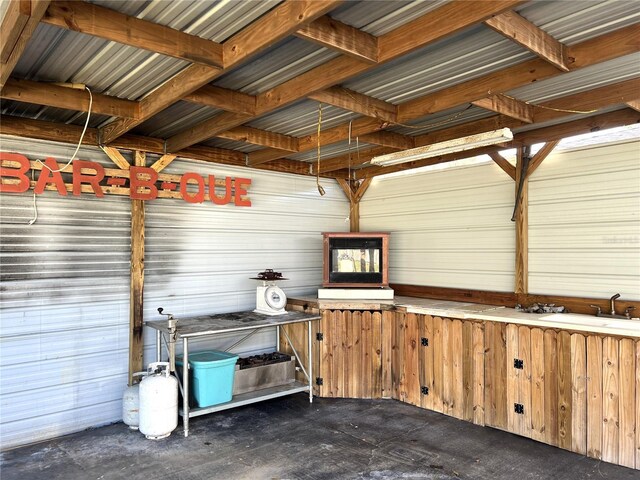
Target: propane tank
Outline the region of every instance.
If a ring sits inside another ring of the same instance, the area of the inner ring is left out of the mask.
[[[139,424],[139,382],[126,388],[123,394],[122,410],[123,422],[133,430],[138,430]],[[133,374],[133,378],[140,376],[146,376],[148,372],[137,372]]]
[[[146,377],[140,382],[139,393],[140,408],[139,415],[139,430],[149,439],[159,439],[168,437],[178,424],[178,380],[170,374],[169,362],[155,362],[149,364]]]

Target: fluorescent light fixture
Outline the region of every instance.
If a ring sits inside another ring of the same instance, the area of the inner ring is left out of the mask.
[[[379,156],[372,158],[370,162],[372,164],[382,166],[389,166],[417,160],[429,158],[472,149],[484,146],[492,145],[513,140],[513,135],[509,128],[504,128],[498,130],[472,135],[430,145]]]

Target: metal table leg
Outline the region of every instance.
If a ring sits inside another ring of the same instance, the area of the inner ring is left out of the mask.
[[[156,362],[161,362],[161,336],[162,334],[160,330],[156,330]]]
[[[183,422],[184,436],[187,437],[189,433],[189,416],[190,412],[189,407],[189,370],[188,347],[188,339],[186,336],[183,340],[183,363],[182,374],[183,396]]]
[[[313,401],[313,362],[312,357],[313,359],[312,346],[312,325],[311,321],[308,321],[308,361],[309,383],[309,400],[311,404]]]

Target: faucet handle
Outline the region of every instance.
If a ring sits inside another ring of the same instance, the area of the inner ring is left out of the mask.
[[[626,308],[624,313],[627,318],[631,318],[631,311],[635,310],[635,306],[631,306]]]
[[[600,316],[601,314],[601,307],[596,305],[590,305],[590,307],[594,308],[598,311],[596,311],[596,316]]]

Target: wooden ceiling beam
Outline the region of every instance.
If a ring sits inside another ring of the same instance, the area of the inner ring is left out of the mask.
[[[523,2],[516,0],[478,0],[474,1],[454,0],[429,12],[421,17],[378,38],[379,50],[379,64],[393,60],[475,24],[482,22],[493,15],[507,10]],[[258,114],[263,114],[284,106],[318,91],[337,85],[350,78],[363,73],[377,66],[345,56],[341,56],[258,95],[257,110]]]
[[[359,136],[359,140],[363,142],[388,147],[399,150],[403,150],[410,149],[415,147],[415,141],[414,137],[393,132],[385,131],[378,131]]]
[[[245,126],[239,126],[218,134],[217,137],[228,139],[235,140],[282,150],[286,152],[298,152],[298,139],[294,137],[257,129]]]
[[[49,0],[13,0],[9,5],[0,26],[0,89],[5,85],[23,52],[32,35],[46,11],[50,2]]]
[[[385,147],[372,147],[374,148],[362,149],[358,152],[352,150],[351,155],[345,154],[329,158],[321,159],[319,172],[322,173],[330,172],[342,169],[348,169],[358,167],[369,162],[373,157],[394,152],[396,149]],[[316,173],[317,168],[315,161],[312,165],[312,173]]]
[[[634,99],[630,100],[627,100],[625,103],[631,108],[632,108],[637,111],[640,111],[640,99]]]
[[[256,109],[256,98],[255,96],[224,88],[211,85],[206,85],[185,96],[182,100],[193,103],[220,109],[230,112],[244,114],[254,116]]]
[[[640,113],[629,108],[621,110],[585,118],[558,125],[531,130],[516,134],[512,146],[550,142],[571,136],[582,134],[625,125],[640,123]],[[489,146],[432,158],[386,167],[373,166],[360,169],[355,172],[356,180],[406,170],[477,156],[493,152],[505,147]]]
[[[475,106],[496,112],[522,121],[526,123],[533,123],[534,109],[531,105],[511,97],[498,94],[500,95],[494,95],[472,102]]]
[[[84,112],[89,110],[89,96],[86,91],[57,85],[52,83],[37,82],[10,78],[0,92],[0,97],[22,102]],[[129,118],[136,118],[138,114],[138,102],[127,100],[92,92],[92,113]]]
[[[299,29],[295,34],[297,37],[305,39],[339,52],[350,57],[373,64],[377,63],[378,57],[378,42],[376,37],[351,26],[345,24],[325,15],[306,25]]]
[[[557,68],[565,72],[569,71],[569,67],[570,59],[567,53],[567,47],[556,39],[514,11],[507,11],[493,17],[485,21],[485,24],[497,32],[503,35]]]
[[[395,122],[397,119],[397,107],[391,103],[372,97],[341,87],[332,87],[325,90],[309,94],[308,98],[340,108],[358,113],[387,122]]]
[[[140,101],[140,117],[134,120],[121,118],[103,127],[100,134],[102,143],[109,143],[172,104],[210,82],[223,73],[227,72],[250,57],[293,33],[303,25],[326,13],[341,2],[338,0],[289,0],[282,3],[256,21],[233,36],[223,44],[224,69],[216,69],[195,64],[190,65]],[[228,127],[238,126],[241,122]]]
[[[398,105],[398,122],[403,123],[484,98],[489,94],[506,91],[561,74],[557,69],[541,59],[535,59],[464,82]],[[570,66],[572,70],[600,63],[618,57],[635,53],[640,49],[640,43],[635,39],[640,38],[640,24],[635,24],[572,46],[569,53],[576,59]],[[348,122],[321,133],[321,142],[322,146],[347,139],[348,134]],[[384,125],[371,119],[358,119],[359,125],[358,136],[382,129]],[[262,150],[249,154],[249,162],[263,163],[279,158],[274,151]],[[315,134],[300,139],[300,153],[309,150],[318,143]],[[518,120],[506,120],[506,116],[502,119],[507,127],[519,126],[525,123]],[[542,115],[537,109],[534,116]],[[488,128],[482,131],[489,131],[497,128]]]
[[[540,59],[534,59],[449,87],[440,90],[402,104],[398,106],[398,121],[403,123],[435,113],[484,98],[489,94],[496,94],[546,79],[560,74],[557,68]],[[582,68],[626,55],[636,53],[640,48],[640,44],[635,39],[640,38],[640,24],[634,24],[569,47],[569,53],[575,60],[570,66],[571,70]]]
[[[613,105],[625,103],[625,99],[633,97],[640,88],[640,79],[636,78],[563,97],[545,102],[535,107],[534,119],[536,123],[558,120],[569,115],[574,111],[583,111],[598,110]],[[414,137],[417,146],[422,146],[484,132],[505,128],[515,128],[528,125],[524,122],[504,115],[499,115],[438,130]]]
[[[162,25],[123,14],[117,11],[82,1],[65,1],[53,0],[41,22],[47,24],[146,50],[202,65],[223,68],[223,48],[221,44]]]
[[[16,0],[9,2],[5,14],[0,31],[0,62],[5,63],[7,62],[31,15],[31,0]]]
[[[50,122],[3,115],[0,125],[0,134],[39,139],[73,144],[77,143],[82,131],[81,126]],[[245,154],[240,152],[201,145],[196,145],[180,152],[179,158],[190,159],[235,166],[246,167]],[[144,151],[163,155],[164,143],[162,139],[132,135],[123,135],[109,146],[132,151]],[[311,175],[308,163],[290,160],[279,160],[270,164],[253,167],[258,169],[303,175],[307,176]],[[97,128],[88,128],[85,134],[83,143],[86,145],[99,146]],[[342,172],[328,172],[320,175],[327,178],[342,176]]]

